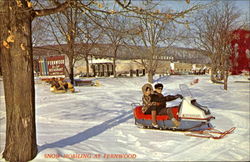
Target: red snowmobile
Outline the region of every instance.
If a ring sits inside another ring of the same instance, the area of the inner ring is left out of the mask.
[[[232,133],[236,127],[232,127],[230,130],[224,131],[216,130],[210,121],[216,118],[212,115],[209,109],[205,106],[200,105],[193,97],[187,85],[181,83],[180,87],[183,97],[181,103],[177,106],[176,106],[170,108],[173,113],[174,117],[181,122],[179,127],[175,128],[172,122],[167,115],[157,115],[157,122],[159,126],[158,129],[163,130],[182,131],[186,133],[185,135],[199,137],[207,138],[220,139],[226,135]],[[142,106],[140,105],[135,106],[133,111],[135,120],[135,125],[141,128],[157,129],[152,126],[152,119],[150,114],[148,115],[143,114],[141,110]]]

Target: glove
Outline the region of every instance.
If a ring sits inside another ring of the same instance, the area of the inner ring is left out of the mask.
[[[176,96],[181,99],[183,99],[183,96],[181,94],[177,94]]]

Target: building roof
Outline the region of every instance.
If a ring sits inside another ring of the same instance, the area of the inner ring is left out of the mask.
[[[158,48],[158,53],[160,53],[157,57],[158,59],[163,60],[177,61],[189,63],[200,63],[205,64],[210,62],[209,58],[207,56],[203,55],[204,52],[196,49],[177,47],[171,46],[173,47],[167,48]],[[89,53],[87,54],[96,58],[113,58],[114,56],[114,51],[112,47],[112,44],[76,44],[75,47],[75,52],[83,56],[87,53]],[[140,46],[142,47],[134,46],[119,46],[117,54],[117,59],[126,60],[136,59],[147,58],[147,48]],[[64,44],[60,45],[48,45],[44,46],[36,47],[33,48],[33,55],[35,58],[43,56],[50,56],[66,54],[69,50],[67,49],[69,49],[67,44]]]

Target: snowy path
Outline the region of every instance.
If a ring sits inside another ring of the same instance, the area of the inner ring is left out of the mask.
[[[39,152],[36,158],[32,161],[36,162],[45,161],[132,161],[175,161],[179,160],[192,161],[213,161],[250,160],[249,137],[250,131],[249,122],[250,118],[249,107],[249,84],[234,83],[235,80],[242,79],[240,76],[231,77],[228,91],[222,90],[222,85],[209,83],[209,76],[171,76],[162,78],[155,78],[158,82],[162,82],[165,86],[163,93],[166,95],[169,94],[181,93],[178,87],[181,84],[188,84],[194,79],[198,77],[200,82],[190,87],[193,95],[197,98],[198,102],[209,107],[212,113],[217,118],[211,123],[218,129],[226,130],[234,126],[237,127],[234,133],[227,136],[223,139],[219,140],[205,139],[185,136],[182,132],[159,131],[140,129],[135,126],[132,111],[131,103],[138,103],[141,99],[141,86],[146,82],[146,78],[142,77],[138,78],[103,78],[99,80],[103,86],[97,87],[76,87],[80,92],[73,94],[69,93],[61,94],[54,94],[49,91],[49,85],[43,84],[36,84],[36,102],[37,140]],[[0,82],[0,99],[1,103],[0,114],[0,152],[4,150],[5,128],[5,114],[3,88],[2,82]],[[118,158],[110,157],[117,154],[136,156],[127,158],[122,157]],[[57,157],[57,155],[82,155],[77,158],[61,157]],[[170,105],[178,103],[180,100],[167,104]]]

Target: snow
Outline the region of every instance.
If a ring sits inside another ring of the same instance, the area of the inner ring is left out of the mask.
[[[143,129],[137,128],[134,123],[131,103],[141,103],[141,98],[142,94],[141,89],[142,85],[147,82],[146,77],[126,78],[97,78],[102,85],[98,87],[84,86],[75,88],[80,92],[74,93],[54,94],[49,91],[49,85],[44,83],[36,84],[36,115],[38,154],[31,162],[50,161],[160,161],[234,161],[239,160],[250,161],[249,135],[250,133],[249,125],[250,113],[249,114],[250,83],[236,83],[235,80],[246,80],[245,76],[230,76],[228,91],[223,90],[223,85],[210,83],[208,75],[199,76],[189,75],[183,76],[175,76],[155,77],[155,82],[160,82],[164,84],[164,95],[180,93],[179,84],[185,84],[189,85],[190,90],[199,103],[209,107],[211,112],[217,118],[211,122],[217,129],[226,130],[234,126],[237,128],[233,133],[220,140],[206,139],[186,136],[180,132],[175,132]],[[0,80],[0,152],[4,151],[5,139],[5,108],[3,88],[3,82]],[[168,103],[168,106],[179,104],[180,100]],[[198,77],[199,83],[192,85],[189,84]],[[0,162],[5,160],[0,158]]]

